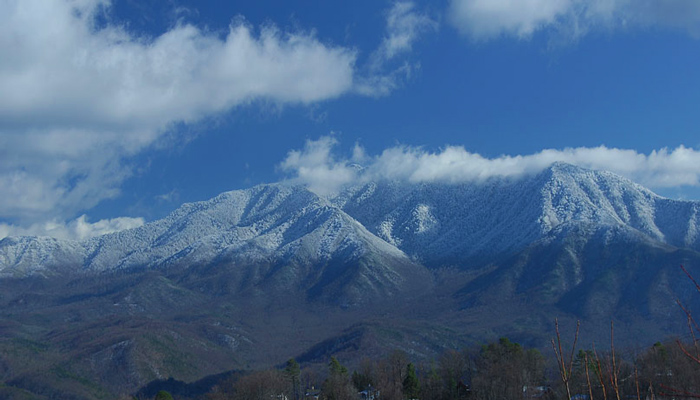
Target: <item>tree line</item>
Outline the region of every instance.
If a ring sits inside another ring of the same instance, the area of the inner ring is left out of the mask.
[[[284,368],[258,371],[222,382],[206,395],[207,400],[235,399],[240,400],[403,400],[410,399],[433,400],[494,400],[527,398],[593,400],[700,398],[700,347],[694,342],[684,344],[680,342],[657,343],[636,355],[622,355],[615,352],[614,341],[604,350],[593,348],[576,348],[576,338],[566,351],[557,328],[557,338],[552,341],[553,351],[545,357],[540,350],[525,347],[504,337],[496,341],[470,349],[446,351],[434,360],[415,363],[407,353],[396,350],[384,357],[376,359],[364,358],[351,372],[337,358],[331,357],[324,372],[318,372],[310,368],[301,368],[294,359],[290,359]]]

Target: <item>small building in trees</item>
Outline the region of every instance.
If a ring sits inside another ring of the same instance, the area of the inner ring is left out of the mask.
[[[304,395],[304,399],[307,400],[319,400],[321,392],[321,389],[316,389],[313,385],[312,387],[306,390]]]
[[[358,392],[358,395],[361,400],[378,400],[380,397],[380,391],[372,386],[373,385],[368,385],[365,390]]]

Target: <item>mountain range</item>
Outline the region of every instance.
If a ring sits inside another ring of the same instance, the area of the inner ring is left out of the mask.
[[[151,380],[172,377],[188,381],[229,370],[274,365],[294,356],[306,363],[324,363],[331,353],[353,360],[399,347],[418,359],[431,357],[446,349],[477,343],[503,335],[538,346],[546,346],[555,316],[569,326],[582,319],[582,341],[604,339],[611,319],[617,323],[621,343],[644,345],[684,332],[685,317],[675,300],[697,309],[700,295],[678,266],[683,264],[691,273],[700,269],[700,202],[668,199],[615,174],[556,163],[537,174],[462,183],[383,181],[361,183],[330,196],[321,196],[300,185],[277,183],[223,193],[210,200],[184,205],[162,219],[141,226],[79,242],[42,237],[9,237],[0,241],[0,379],[12,388],[37,388],[40,374],[53,375],[45,390],[63,390],[88,398],[136,389]]]

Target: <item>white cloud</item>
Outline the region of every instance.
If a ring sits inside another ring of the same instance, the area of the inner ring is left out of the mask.
[[[333,136],[327,136],[315,141],[307,140],[303,150],[293,150],[289,152],[286,158],[280,165],[282,171],[293,173],[299,180],[307,184],[311,190],[324,195],[332,193],[352,182],[357,178],[355,169],[350,165],[348,160],[336,161],[331,153],[333,148],[338,142]]]
[[[360,77],[357,81],[355,87],[355,91],[359,94],[366,96],[377,97],[386,96],[401,86],[405,80],[410,79],[414,70],[420,65],[412,65],[405,61],[402,65],[389,72],[375,71],[366,76]]]
[[[523,37],[531,35],[537,29],[555,22],[557,18],[562,16],[568,11],[572,4],[572,0],[452,0],[450,9],[452,20],[460,30],[477,38],[496,36],[503,33],[512,34]]]
[[[448,146],[434,153],[421,148],[406,146],[392,147],[375,156],[370,156],[356,144],[351,160],[333,156],[333,150],[338,141],[331,137],[324,137],[316,141],[307,141],[304,149],[291,151],[281,165],[283,170],[291,174],[293,180],[307,185],[319,194],[327,194],[336,192],[345,185],[385,179],[406,181],[415,183],[426,182],[438,182],[457,183],[483,180],[495,177],[515,177],[540,172],[555,162],[560,161],[591,169],[612,171],[650,188],[656,189],[686,186],[700,186],[700,151],[682,146],[671,150],[664,148],[645,155],[634,150],[600,147],[586,148],[547,149],[534,154],[488,158],[468,151],[462,146]],[[358,168],[356,162],[361,162],[364,168]]]
[[[177,123],[190,123],[259,100],[282,104],[309,104],[337,97],[353,90],[356,55],[355,50],[326,44],[307,32],[284,32],[270,25],[256,30],[241,19],[232,22],[227,32],[210,32],[183,22],[157,37],[139,37],[117,25],[96,26],[95,15],[109,11],[109,0],[0,0],[0,160],[0,218],[28,225],[54,219],[65,220],[103,200],[117,195],[121,184],[132,172],[127,160],[162,139]]]
[[[389,64],[400,56],[408,54],[412,51],[414,43],[420,39],[426,33],[437,30],[439,25],[437,21],[424,12],[416,10],[414,2],[404,1],[394,3],[386,16],[386,28],[384,36],[378,48],[371,54],[368,67],[369,71],[367,75],[358,79],[355,86],[355,91],[363,95],[374,96],[383,96],[387,95],[397,88],[404,79],[410,78],[412,72],[418,68],[418,64],[409,63],[405,60],[401,61],[398,66],[390,68]]]
[[[412,2],[396,2],[387,14],[386,33],[380,46],[373,56],[375,65],[380,65],[392,59],[401,54],[407,53],[411,51],[414,43],[421,35],[427,32],[436,30],[438,27],[438,23],[428,15],[415,10],[415,4]]]
[[[64,223],[56,220],[46,222],[33,224],[27,227],[23,227],[4,223],[0,223],[0,239],[9,236],[49,236],[61,239],[76,240],[85,240],[93,237],[128,229],[135,228],[143,225],[145,221],[141,218],[135,218],[123,217],[111,219],[104,219],[94,223],[89,223],[85,214],[68,223]]]
[[[504,35],[526,38],[538,31],[549,29],[557,31],[572,39],[576,39],[595,29],[624,29],[632,27],[656,26],[683,30],[694,36],[700,35],[700,2],[693,0],[451,0],[449,11],[451,22],[463,33],[477,40],[488,39]]]

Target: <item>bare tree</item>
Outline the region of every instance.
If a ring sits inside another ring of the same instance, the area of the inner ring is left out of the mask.
[[[571,350],[567,358],[563,352],[561,337],[559,327],[558,319],[555,319],[556,342],[552,338],[551,343],[554,350],[558,366],[560,377],[566,391],[567,399],[571,399],[572,395],[570,387],[570,382],[572,378],[573,368],[575,349],[579,334],[580,325],[580,321],[577,321],[576,330]]]

